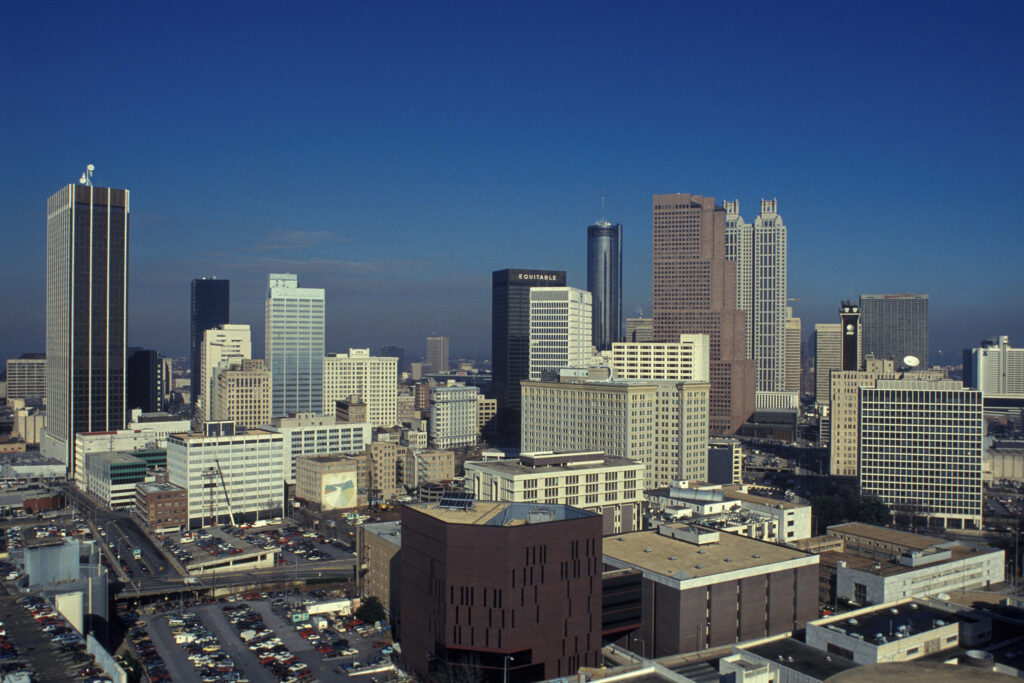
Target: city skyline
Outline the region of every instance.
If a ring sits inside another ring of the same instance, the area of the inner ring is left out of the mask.
[[[623,314],[650,313],[650,196],[657,193],[695,193],[754,206],[761,197],[776,197],[790,233],[789,292],[805,330],[834,319],[835,302],[868,293],[928,293],[932,363],[959,363],[960,351],[996,334],[1024,339],[1024,322],[1006,312],[1021,308],[1022,279],[1009,250],[984,250],[993,240],[1011,243],[1024,212],[1020,200],[1020,75],[998,67],[1021,61],[1013,31],[1023,10],[1012,4],[976,8],[911,4],[889,9],[890,22],[875,22],[867,11],[803,7],[800,11],[742,6],[739,12],[695,7],[694,20],[722,26],[684,47],[666,39],[683,8],[609,9],[586,16],[552,7],[545,29],[502,8],[405,13],[396,25],[388,9],[356,7],[341,27],[333,8],[307,8],[232,22],[191,22],[185,9],[99,8],[83,17],[30,6],[13,7],[11,20],[24,28],[0,49],[20,70],[8,95],[20,105],[5,112],[3,183],[1,236],[14,247],[3,261],[12,284],[0,296],[7,332],[0,353],[10,358],[45,346],[44,199],[94,162],[97,185],[133,188],[128,343],[178,357],[188,355],[188,282],[205,274],[233,280],[232,319],[251,325],[260,348],[264,281],[269,272],[296,272],[309,286],[327,288],[327,351],[398,344],[417,356],[428,332],[451,337],[453,355],[489,356],[488,272],[506,267],[568,271],[568,285],[585,288],[584,226],[600,217],[600,189],[607,188],[607,220],[624,225]],[[103,104],[119,85],[70,83],[58,101],[43,87],[82,55],[116,73],[136,96],[126,110]],[[697,102],[681,87],[655,88],[700,67],[713,97]],[[597,34],[637,48],[613,58],[583,48]],[[847,47],[825,40],[838,26],[859,38]],[[295,73],[325,74],[322,64],[336,71],[319,89],[314,76],[289,82]],[[936,55],[931,47],[951,39],[955,25],[958,51]],[[151,45],[199,47],[180,68],[181,49],[152,50]],[[267,47],[251,53],[230,47],[241,38]],[[994,283],[1009,293],[997,303],[986,292]],[[62,128],[75,129],[74,139],[48,142]],[[725,33],[738,50],[712,50]],[[891,32],[902,21],[916,26],[910,35]],[[582,107],[600,101],[629,103],[627,107]],[[445,30],[443,45],[427,37],[435,27]],[[44,34],[54,49],[43,53],[37,45]],[[767,90],[771,104],[752,105]],[[965,238],[984,229],[986,241]]]

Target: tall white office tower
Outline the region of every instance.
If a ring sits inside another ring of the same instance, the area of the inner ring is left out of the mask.
[[[530,289],[530,297],[529,376],[532,381],[540,381],[544,370],[584,365],[590,355],[592,327],[592,296],[590,292],[572,287],[538,287]]]
[[[984,340],[981,346],[964,351],[964,385],[983,391],[984,398],[1024,398],[1024,349],[1010,346],[1008,335],[1002,335],[995,338]]]
[[[47,199],[46,257],[47,261],[46,378],[47,421],[40,445],[43,454],[66,464],[71,478],[75,472],[74,447],[76,433],[117,430],[125,428],[125,386],[129,190],[92,186],[86,175],[81,185],[67,185]]]
[[[212,409],[216,392],[218,371],[230,367],[230,363],[252,358],[250,325],[224,324],[216,328],[205,330],[200,348],[199,368],[200,372],[199,382],[194,383],[200,392],[195,405],[193,424],[198,430],[203,422],[214,419]]]
[[[323,413],[323,377],[325,312],[324,308],[325,294],[323,289],[299,287],[297,275],[270,273],[268,280],[265,320],[265,359],[272,376],[272,414],[277,418],[300,412]]]
[[[333,415],[337,401],[356,396],[366,404],[368,422],[375,427],[391,427],[397,424],[397,356],[371,356],[369,349],[350,348],[348,353],[330,354],[324,360],[324,392],[325,413]]]
[[[752,224],[746,223],[739,214],[739,201],[723,202],[726,214],[726,258],[736,263],[736,308],[746,311],[746,341],[748,357],[755,361],[757,379],[755,401],[758,408],[765,408],[768,394],[786,391],[787,247],[787,230],[777,211],[777,200],[762,199],[760,213]],[[766,395],[759,399],[757,393]]]

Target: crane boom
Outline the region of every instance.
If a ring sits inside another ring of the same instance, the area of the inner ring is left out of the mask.
[[[217,471],[219,476],[224,494],[227,504],[230,519],[232,526],[236,524],[235,516],[233,511],[221,466],[219,460],[215,459],[215,463],[217,467]]]

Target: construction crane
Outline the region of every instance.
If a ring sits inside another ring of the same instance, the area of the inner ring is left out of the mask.
[[[229,516],[232,525],[236,525],[236,520],[233,511],[221,466],[219,460],[215,459],[215,462],[218,474],[220,478],[222,488],[227,504]]]

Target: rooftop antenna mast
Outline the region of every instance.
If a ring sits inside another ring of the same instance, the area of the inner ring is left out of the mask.
[[[78,184],[92,187],[92,177],[95,169],[94,165],[90,163],[86,166],[86,170],[83,173],[78,182]]]
[[[605,223],[605,190],[602,186],[601,195],[601,223]]]

